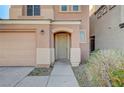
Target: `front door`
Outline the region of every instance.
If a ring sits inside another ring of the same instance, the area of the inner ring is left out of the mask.
[[[69,35],[65,33],[58,33],[60,34],[56,34],[55,36],[55,40],[56,54],[56,59],[68,59],[69,57]]]

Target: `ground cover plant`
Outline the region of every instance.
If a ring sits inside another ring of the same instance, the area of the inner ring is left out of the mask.
[[[78,67],[74,67],[73,69],[76,77],[78,81],[80,86],[89,87],[98,87],[96,86],[101,87],[124,87],[124,51],[120,50],[97,50],[93,52],[92,52],[90,56],[86,62],[86,64],[82,65],[81,65]]]
[[[52,70],[52,67],[48,68],[34,68],[34,69],[31,73],[30,72],[28,76],[49,76]]]

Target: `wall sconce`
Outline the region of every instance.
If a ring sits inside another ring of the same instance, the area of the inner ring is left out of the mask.
[[[43,30],[41,30],[41,34],[44,34],[45,31]]]
[[[44,33],[44,30],[41,30],[41,33]]]

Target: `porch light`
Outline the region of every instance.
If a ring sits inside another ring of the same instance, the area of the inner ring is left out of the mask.
[[[41,30],[41,33],[44,33],[44,30]]]

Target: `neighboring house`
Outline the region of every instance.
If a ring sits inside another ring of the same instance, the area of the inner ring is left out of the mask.
[[[10,8],[10,19],[8,20],[0,20],[0,66],[31,66],[48,67],[55,62],[55,60],[65,59],[69,59],[72,65],[73,66],[77,66],[89,56],[89,6],[84,5],[80,6],[76,5],[62,5],[58,6],[58,5],[54,6],[50,5],[12,5]]]
[[[94,6],[92,10],[92,14],[93,13],[90,17],[90,36],[91,46],[91,50],[98,49],[124,49],[124,28],[123,30],[124,24],[124,6],[116,5],[117,6],[113,5],[104,5],[100,6]]]

